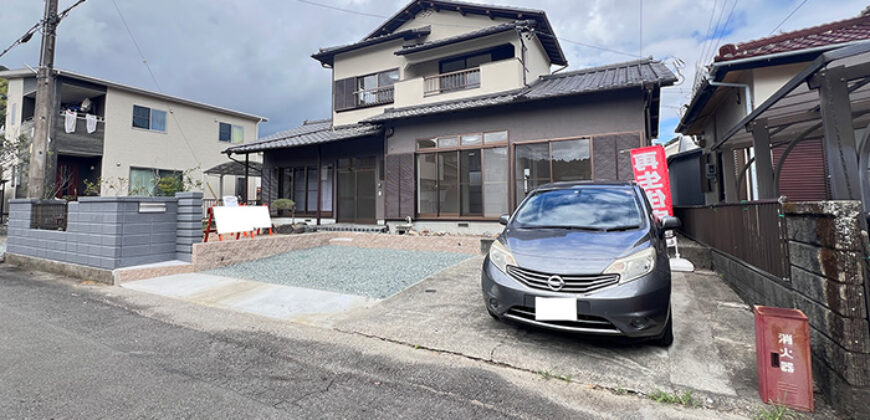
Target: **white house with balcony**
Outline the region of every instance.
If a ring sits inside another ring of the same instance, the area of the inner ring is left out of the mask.
[[[661,63],[650,58],[571,71],[545,11],[440,0],[414,0],[356,43],[321,49],[311,56],[332,73],[332,117],[306,122],[301,126],[227,149],[232,156],[263,152],[263,201],[286,198],[296,201],[297,215],[317,223],[347,222],[371,224],[407,223],[409,217],[417,228],[469,232],[496,231],[498,216],[511,211],[530,189],[549,182],[584,179],[631,179],[628,149],[648,145],[658,134],[660,88],[673,84],[677,78]]]
[[[157,184],[162,177],[184,175],[192,181],[200,181],[205,198],[219,198],[224,195],[245,195],[245,177],[238,176],[222,177],[205,175],[206,170],[231,161],[221,152],[229,146],[258,138],[258,126],[264,117],[172,96],[64,70],[58,70],[55,79],[55,111],[51,117],[49,137],[56,155],[56,188],[52,193],[57,197],[74,198],[83,195],[157,195],[162,193]],[[28,138],[32,136],[36,89],[36,75],[32,69],[0,71],[0,77],[9,80],[5,138],[9,139]],[[6,199],[26,196],[27,169],[19,162],[11,162],[3,169]],[[253,198],[259,181],[249,177],[247,185],[248,196]],[[259,156],[253,155],[249,160],[260,161]]]

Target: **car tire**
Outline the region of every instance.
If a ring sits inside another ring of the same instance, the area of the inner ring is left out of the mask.
[[[671,346],[674,338],[673,333],[673,327],[672,318],[673,317],[669,316],[665,328],[663,332],[659,337],[655,339],[655,344],[659,346],[667,348]]]

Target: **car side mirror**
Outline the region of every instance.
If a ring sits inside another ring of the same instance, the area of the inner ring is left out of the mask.
[[[508,214],[502,214],[499,219],[499,223],[502,225],[507,225],[510,219],[510,215]]]
[[[681,222],[678,218],[670,216],[666,216],[661,219],[661,229],[666,230],[676,229],[681,226]]]

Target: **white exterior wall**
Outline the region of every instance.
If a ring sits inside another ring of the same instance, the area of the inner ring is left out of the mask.
[[[362,120],[382,113],[385,108],[397,108],[457,99],[516,89],[523,86],[523,66],[518,62],[522,57],[522,43],[515,32],[509,31],[477,39],[405,56],[398,56],[393,53],[402,48],[404,40],[396,40],[334,56],[333,73],[333,87],[335,81],[351,77],[357,77],[393,69],[399,69],[399,81],[395,86],[393,103],[333,113],[333,122],[336,126],[357,123]],[[424,96],[424,77],[438,75],[438,60],[507,43],[513,44],[517,58],[481,65],[481,87],[430,96]],[[431,25],[431,33],[424,40],[428,42],[473,31],[479,29],[509,21],[504,19],[491,19],[484,16],[470,15],[462,16],[457,12],[438,11],[420,12],[416,17],[395,31],[399,31]],[[539,76],[551,73],[549,58],[538,39],[524,39],[526,49],[526,83],[533,83]]]
[[[202,175],[203,170],[228,161],[227,157],[220,152],[232,144],[218,141],[218,122],[244,126],[244,141],[251,141],[258,138],[258,121],[184,105],[109,87],[106,94],[105,135],[101,177],[110,180],[121,178],[130,179],[130,167],[141,167],[183,171],[195,168],[190,175],[193,180],[202,180],[210,185],[213,191],[221,195],[233,195],[235,191],[235,177],[225,176],[223,193],[219,192],[219,177]],[[165,132],[141,129],[132,127],[133,104],[167,111]],[[104,184],[101,195],[126,195],[127,191],[109,191]],[[204,198],[212,198],[210,189],[203,184]],[[254,197],[256,182],[252,181],[249,187],[250,197]]]
[[[405,62],[403,58],[392,53],[401,48],[403,40],[397,40],[337,55],[334,59],[333,72],[333,87],[335,81],[351,77],[356,77],[398,68],[400,81],[404,79],[404,66]],[[337,126],[356,123],[366,118],[382,113],[385,107],[393,107],[391,103],[386,105],[339,112],[333,111],[333,124]]]
[[[514,20],[501,18],[491,19],[486,16],[468,14],[464,16],[458,12],[442,10],[437,12],[431,9],[421,12],[398,28],[394,32],[398,32],[421,27],[430,26],[431,34],[427,37],[427,41],[431,41],[459,35],[477,30],[483,28],[513,21]]]
[[[527,83],[531,84],[536,79],[540,76],[550,74],[551,70],[551,63],[549,58],[540,41],[536,35],[532,40],[524,40],[527,49],[526,54]],[[521,49],[517,48],[517,55],[520,56]]]
[[[754,106],[757,107],[770,97],[790,80],[806,67],[808,63],[797,63],[793,64],[755,69],[752,72],[753,77],[752,84],[752,88],[754,100]]]

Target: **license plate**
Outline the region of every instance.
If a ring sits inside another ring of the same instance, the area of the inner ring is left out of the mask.
[[[535,319],[541,321],[577,321],[577,301],[575,298],[549,297],[535,297]]]

